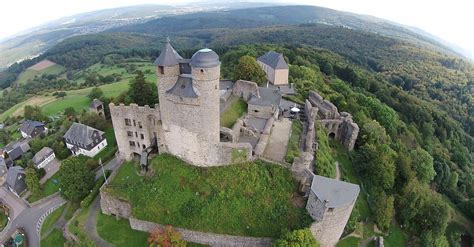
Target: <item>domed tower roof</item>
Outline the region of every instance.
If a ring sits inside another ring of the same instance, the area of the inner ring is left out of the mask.
[[[190,64],[192,67],[207,68],[211,68],[220,65],[219,57],[215,52],[210,49],[206,48],[205,48],[198,51],[192,56]]]
[[[170,66],[179,64],[179,61],[183,59],[175,50],[171,45],[169,39],[167,39],[167,41],[163,47],[159,56],[155,61],[155,65],[158,66]]]

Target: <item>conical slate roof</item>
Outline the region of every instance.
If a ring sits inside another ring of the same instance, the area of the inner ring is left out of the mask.
[[[155,61],[155,65],[158,66],[168,66],[177,65],[179,64],[179,60],[183,59],[175,50],[171,45],[168,39],[167,41],[163,47],[159,56]]]

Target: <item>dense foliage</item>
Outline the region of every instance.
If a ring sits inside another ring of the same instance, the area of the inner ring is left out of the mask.
[[[273,245],[273,246],[278,247],[318,247],[319,245],[315,239],[314,238],[310,230],[308,229],[300,229],[302,230],[297,230],[290,232],[285,232],[278,240],[277,239]]]
[[[61,189],[61,194],[67,199],[74,202],[79,202],[85,197],[89,194],[89,190],[94,186],[94,173],[86,166],[81,158],[75,157],[71,157],[67,159],[62,161],[61,166],[58,172]]]
[[[261,86],[265,85],[266,80],[266,76],[264,72],[258,64],[255,57],[251,57],[251,56],[246,55],[241,57],[240,57],[235,69],[234,68],[234,73],[233,77],[234,81],[239,80],[246,80],[255,82],[259,85]]]

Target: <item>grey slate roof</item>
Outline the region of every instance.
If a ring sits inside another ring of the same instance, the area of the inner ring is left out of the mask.
[[[250,104],[264,106],[279,106],[280,104],[281,99],[281,95],[277,89],[273,89],[269,88],[260,87],[258,88],[259,92],[259,96],[261,97],[257,97],[256,95],[252,95],[248,103]]]
[[[42,149],[35,154],[32,160],[33,160],[34,164],[38,165],[39,164],[52,155],[54,152],[51,148],[47,147],[43,147]]]
[[[258,58],[256,59],[259,61],[269,66],[274,69],[287,69],[289,68],[288,65],[284,59],[283,55],[274,51],[270,51],[266,53]]]
[[[46,124],[37,121],[27,120],[26,121],[25,120],[20,128],[20,131],[26,133],[27,135],[31,135],[35,129],[36,128],[44,127],[45,125]]]
[[[219,57],[215,52],[210,49],[206,48],[205,48],[198,51],[191,57],[191,61],[190,64],[192,67],[205,68],[211,68],[220,65]]]
[[[83,145],[86,146],[90,144],[93,144],[93,141],[92,136],[95,131],[97,131],[99,135],[103,135],[105,133],[101,131],[86,125],[79,123],[73,123],[73,124],[64,135],[63,137],[66,139]]]
[[[175,50],[171,45],[168,40],[163,47],[159,56],[155,61],[155,65],[160,66],[170,66],[179,64],[180,60],[184,59],[175,51]]]
[[[7,175],[7,185],[11,188],[19,195],[26,190],[25,175],[23,168],[19,166],[13,166],[8,170]]]
[[[8,171],[7,166],[5,160],[1,157],[0,158],[0,178],[5,176],[7,173],[7,169]]]
[[[103,105],[103,102],[98,99],[95,99],[91,102],[90,107],[90,108],[97,109],[98,106]]]
[[[181,74],[183,75],[179,75],[177,81],[173,87],[166,92],[168,93],[177,96],[181,97],[192,98],[197,98],[198,96],[193,87],[193,84],[191,75],[187,74]]]
[[[234,84],[234,82],[230,80],[220,80],[219,83],[219,89],[222,90],[228,90],[233,88]]]
[[[8,144],[8,145],[4,147],[4,150],[8,153],[9,157],[11,160],[15,160],[22,156],[22,155],[30,150],[30,147],[27,141],[25,140],[20,140],[20,141]]]
[[[321,201],[326,201],[329,208],[335,208],[349,204],[356,200],[360,190],[359,185],[336,180],[328,178],[321,176],[315,175],[312,182],[311,189]]]

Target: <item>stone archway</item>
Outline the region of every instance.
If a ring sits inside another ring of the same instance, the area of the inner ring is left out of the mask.
[[[328,135],[329,138],[331,139],[335,139],[336,136],[334,132],[330,132]]]

